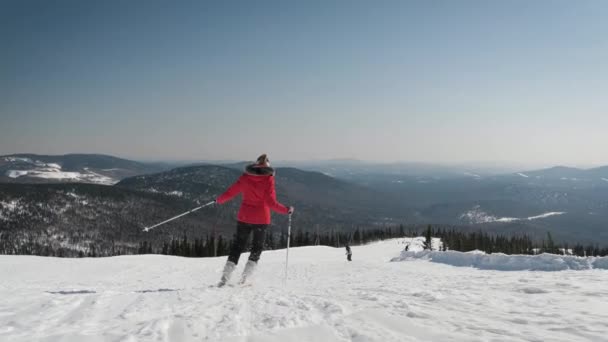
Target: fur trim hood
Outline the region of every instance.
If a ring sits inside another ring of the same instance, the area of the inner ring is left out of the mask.
[[[263,165],[257,164],[249,164],[245,169],[245,173],[250,175],[257,176],[274,176],[275,172],[275,170],[271,167]]]

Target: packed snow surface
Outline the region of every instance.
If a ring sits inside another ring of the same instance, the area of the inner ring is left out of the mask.
[[[418,259],[390,262],[394,257],[399,257],[408,239],[400,239],[353,248],[353,262],[347,262],[344,249],[324,247],[304,247],[290,249],[288,283],[283,285],[285,250],[264,252],[251,287],[209,287],[218,281],[225,258],[193,259],[163,256],[127,256],[97,259],[66,259],[0,255],[0,341],[263,341],[563,341],[608,341],[608,271],[593,269],[555,272],[517,271],[508,272],[451,266]],[[236,272],[241,272],[247,257],[244,253]]]

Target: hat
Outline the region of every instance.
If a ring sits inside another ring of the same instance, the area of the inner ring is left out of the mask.
[[[263,154],[258,157],[256,162],[258,165],[265,164],[270,165],[270,160],[269,160],[267,155],[265,154]]]

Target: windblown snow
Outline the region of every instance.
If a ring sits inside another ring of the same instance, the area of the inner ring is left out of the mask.
[[[359,341],[606,341],[608,333],[608,274],[606,257],[592,262],[594,269],[566,270],[560,272],[484,270],[480,261],[471,266],[474,253],[419,252],[410,254],[421,257],[405,258],[401,253],[408,239],[383,241],[353,249],[353,262],[347,262],[343,249],[316,246],[290,249],[288,283],[283,285],[285,250],[264,252],[251,287],[209,287],[218,281],[225,258],[193,259],[153,255],[116,257],[99,259],[66,259],[0,255],[0,341]],[[468,260],[458,267],[437,263],[439,254],[454,265],[459,259]],[[507,265],[530,263],[507,256]],[[246,253],[236,271],[240,273],[247,257]],[[575,262],[564,261],[565,265],[579,265]]]
[[[11,178],[29,177],[58,180],[77,181],[100,184],[111,185],[116,184],[117,180],[92,171],[87,168],[84,168],[84,172],[72,172],[62,171],[62,166],[55,163],[45,163],[38,161],[33,161],[28,158],[17,158],[9,157],[4,159],[10,162],[21,162],[31,164],[32,169],[26,170],[8,170],[5,175]]]
[[[535,220],[547,218],[553,216],[562,215],[567,212],[549,212],[533,216],[521,218],[513,217],[499,217],[489,214],[482,210],[480,206],[476,206],[470,210],[461,215],[460,219],[470,223],[476,224],[498,222],[530,221]]]

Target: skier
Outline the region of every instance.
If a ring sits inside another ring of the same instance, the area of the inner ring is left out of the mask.
[[[229,256],[224,268],[220,282],[217,286],[224,286],[228,281],[237,264],[241,254],[246,247],[249,236],[253,231],[253,238],[251,252],[240,281],[242,285],[253,272],[262,252],[266,229],[271,221],[270,210],[283,214],[290,214],[294,213],[294,207],[287,207],[277,201],[275,188],[274,169],[270,167],[270,161],[265,153],[258,158],[256,163],[247,166],[243,175],[224,193],[215,200],[219,204],[223,204],[239,194],[243,193],[243,198],[237,218],[237,230],[233,239]]]
[[[352,261],[352,253],[351,249],[347,244],[346,246],[346,251],[347,259],[348,261]]]

